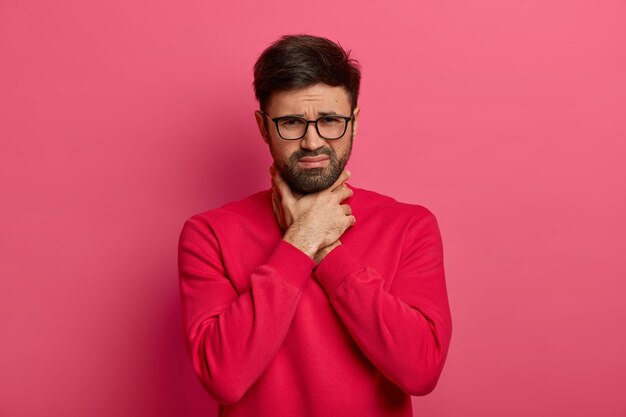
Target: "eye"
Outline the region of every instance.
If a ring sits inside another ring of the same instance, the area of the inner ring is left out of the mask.
[[[296,127],[300,126],[304,123],[303,119],[294,117],[288,117],[280,120],[279,123],[281,127]]]
[[[330,125],[342,123],[344,122],[344,120],[338,117],[326,116],[321,119],[320,122],[326,125]]]

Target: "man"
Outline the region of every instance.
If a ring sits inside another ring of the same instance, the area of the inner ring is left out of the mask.
[[[398,202],[392,198],[347,184],[351,174],[345,169],[358,128],[359,109],[357,103],[360,80],[358,65],[340,46],[324,38],[304,35],[284,36],[261,53],[254,67],[254,89],[261,108],[254,113],[260,133],[275,160],[270,170],[272,188],[192,217],[184,223],[179,242],[179,266],[186,345],[200,381],[219,405],[219,416],[412,416],[411,395],[423,396],[435,389],[448,352],[452,328],[444,274],[442,244],[435,216],[423,206]]]

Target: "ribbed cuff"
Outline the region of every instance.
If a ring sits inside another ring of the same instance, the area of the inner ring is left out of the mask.
[[[328,295],[332,295],[342,282],[351,274],[364,269],[365,267],[358,259],[351,254],[349,250],[342,244],[331,250],[317,266],[313,271],[313,275],[324,288]]]
[[[266,265],[276,270],[283,280],[302,290],[316,265],[314,260],[302,251],[291,244],[281,239],[268,259]]]

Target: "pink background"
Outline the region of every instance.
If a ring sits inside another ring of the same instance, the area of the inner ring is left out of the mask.
[[[551,416],[626,416],[626,220],[626,2],[619,0],[388,2],[236,3],[197,1],[1,1],[0,6],[0,286],[0,416],[213,416],[215,406],[196,380],[183,347],[176,262],[177,238],[186,217],[269,186],[269,152],[255,130],[251,67],[260,51],[281,34],[304,32],[326,36],[351,49],[363,66],[360,130],[349,166],[353,174],[352,184],[431,208],[438,218],[444,241],[446,270],[454,327],[449,358],[437,388],[430,396],[413,398],[416,416],[442,417]]]

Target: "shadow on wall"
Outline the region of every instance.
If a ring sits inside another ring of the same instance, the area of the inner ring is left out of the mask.
[[[264,143],[258,131],[253,114],[255,107],[221,101],[218,108],[206,110],[208,117],[199,129],[191,133],[191,138],[188,142],[194,144],[196,151],[187,153],[187,157],[191,159],[190,163],[197,167],[197,172],[189,172],[197,176],[190,182],[197,187],[189,192],[204,194],[202,201],[206,201],[206,206],[202,211],[219,206],[225,203],[237,200],[253,193],[270,187],[270,178],[268,170],[272,160],[268,146]]]
[[[198,115],[198,123],[177,141],[190,145],[181,153],[189,160],[187,164],[179,164],[189,168],[182,177],[183,183],[182,203],[190,207],[197,205],[200,209],[190,209],[186,217],[244,197],[252,193],[270,187],[269,166],[272,160],[267,146],[259,135],[254,119],[253,109],[221,102],[218,109],[202,109],[207,113]],[[158,266],[153,263],[144,267],[145,273],[161,277],[163,295],[160,300],[154,300],[157,317],[150,318],[153,330],[144,341],[153,347],[135,350],[150,353],[138,359],[148,371],[145,378],[137,377],[149,386],[137,391],[146,393],[146,401],[137,398],[138,415],[166,416],[205,417],[217,416],[218,405],[208,394],[195,374],[190,358],[185,348],[177,270],[167,275],[162,271],[172,271],[172,248],[176,256],[176,248],[168,241],[165,256],[156,259],[168,259]],[[176,224],[173,229],[179,231],[183,224]],[[172,198],[164,194],[163,198]]]
[[[154,355],[149,361],[152,371],[148,383],[152,385],[154,394],[149,397],[155,404],[148,405],[153,416],[216,417],[218,405],[204,389],[195,374],[189,357],[184,346],[179,297],[177,293],[176,296],[168,297],[167,302],[162,305],[163,316],[156,323],[159,331],[155,332]]]

